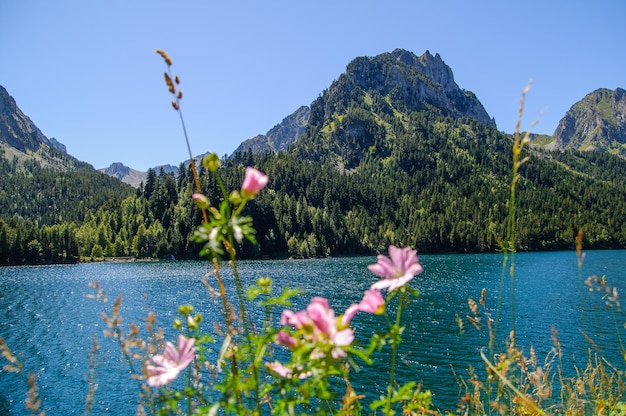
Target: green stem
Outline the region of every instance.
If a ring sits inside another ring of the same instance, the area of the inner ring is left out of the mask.
[[[249,347],[252,348],[257,344],[254,341],[253,336],[250,329],[252,325],[251,319],[246,312],[245,305],[245,300],[243,287],[236,263],[236,256],[233,245],[230,251],[231,266],[233,270],[236,290],[239,306],[239,313],[240,313],[244,328],[244,333]],[[255,358],[256,354],[254,354],[250,364],[254,380],[255,398],[255,405],[257,414],[260,414],[260,401],[259,376]]]
[[[243,210],[246,204],[249,200],[248,196],[247,198],[246,196],[239,205],[236,210],[233,214],[233,217],[236,217],[240,215]]]
[[[392,414],[392,396],[395,374],[395,370],[397,355],[397,348],[399,343],[400,331],[400,325],[402,309],[406,294],[402,291],[398,297],[398,306],[396,314],[396,323],[391,327],[392,337],[392,353],[390,367],[390,374],[389,378],[387,403],[386,414]]]
[[[229,196],[222,179],[218,172],[214,172],[216,180],[217,180],[220,190],[225,201],[228,201],[228,196]],[[229,210],[228,214],[230,214],[230,204],[229,206]]]

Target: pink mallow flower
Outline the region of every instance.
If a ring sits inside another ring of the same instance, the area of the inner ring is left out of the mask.
[[[367,266],[370,271],[377,276],[383,278],[371,286],[371,289],[381,290],[386,288],[390,292],[403,286],[413,279],[415,275],[420,274],[423,270],[418,258],[416,250],[412,250],[410,247],[400,248],[390,245],[389,248],[389,258],[379,254],[377,258],[377,263]]]
[[[354,341],[354,334],[352,328],[338,328],[334,310],[330,308],[327,299],[320,297],[314,297],[311,301],[306,310],[295,313],[289,310],[284,310],[281,316],[281,324],[290,326],[300,329],[310,329],[310,340],[315,343],[326,343],[336,346],[331,350],[331,355],[336,358],[345,356],[345,352],[341,347],[349,346]],[[276,339],[277,343],[288,346],[292,341],[283,334],[278,333]]]
[[[345,324],[349,323],[357,312],[362,312],[376,314],[382,314],[385,309],[385,301],[380,291],[376,289],[370,289],[365,291],[361,302],[357,304],[355,303],[349,306],[342,317],[342,323]]]
[[[252,167],[247,167],[245,173],[244,180],[242,186],[242,194],[246,197],[251,197],[255,196],[258,192],[266,186],[269,180],[268,176],[256,169]]]
[[[174,380],[182,370],[186,368],[194,358],[196,350],[194,344],[196,339],[184,337],[181,333],[178,338],[178,349],[169,340],[165,346],[163,355],[156,355],[151,358],[154,365],[148,365],[147,368],[148,377],[147,384],[153,387],[159,387],[167,384]]]
[[[363,298],[359,304],[359,310],[363,312],[375,314],[383,314],[385,307],[385,301],[380,291],[376,289],[371,289],[364,292]]]
[[[297,345],[297,340],[293,337],[287,332],[283,330],[282,330],[275,334],[275,342],[280,345],[286,347],[291,348]]]
[[[265,364],[268,369],[274,373],[284,378],[289,378],[293,377],[293,372],[291,368],[286,367],[281,363],[276,361],[272,363],[267,363]],[[297,377],[302,380],[306,378],[311,376],[313,374],[310,372],[300,372]],[[299,371],[303,370],[300,367],[298,370]]]

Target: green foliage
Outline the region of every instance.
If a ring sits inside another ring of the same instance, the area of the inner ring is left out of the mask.
[[[243,214],[254,219],[257,239],[243,242],[238,249],[241,257],[280,256],[315,257],[346,254],[367,254],[385,249],[391,243],[416,247],[421,252],[487,252],[497,250],[504,234],[510,178],[509,157],[513,138],[472,119],[457,119],[420,111],[399,111],[382,94],[356,92],[343,117],[334,117],[332,130],[316,124],[313,105],[310,126],[300,142],[287,153],[253,155],[250,151],[221,161],[220,172],[226,187],[234,190],[241,182],[245,166],[253,165],[270,176],[269,188],[248,204]],[[76,261],[81,256],[90,257],[95,244],[102,246],[104,256],[196,258],[200,248],[190,239],[201,217],[190,198],[195,191],[191,171],[182,164],[178,176],[150,170],[145,186],[135,191],[106,176],[86,169],[63,173],[44,169],[33,163],[21,165],[0,158],[0,172],[10,179],[0,187],[0,264]],[[532,158],[520,168],[516,232],[517,250],[548,250],[569,248],[579,228],[583,229],[586,248],[626,248],[626,161],[606,153],[545,152],[532,147],[523,154]],[[215,179],[200,167],[201,189],[216,207],[224,198]]]

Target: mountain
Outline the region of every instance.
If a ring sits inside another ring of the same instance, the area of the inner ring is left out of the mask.
[[[39,225],[51,225],[64,221],[81,221],[89,210],[93,212],[108,202],[126,197],[134,192],[131,187],[97,171],[89,164],[78,160],[65,152],[65,146],[55,139],[48,139],[29,117],[23,113],[6,89],[0,86],[0,178],[0,220],[16,221],[27,220]]]
[[[374,112],[379,111],[386,113],[421,110],[434,111],[439,114],[455,117],[471,117],[487,125],[495,127],[495,122],[488,114],[476,96],[472,93],[461,89],[456,83],[451,68],[444,63],[439,54],[433,55],[427,50],[421,57],[403,49],[397,49],[390,53],[385,53],[372,57],[358,57],[348,64],[345,72],[309,107],[303,106],[274,127],[264,135],[258,135],[241,143],[233,154],[249,150],[256,154],[271,151],[285,150],[300,139],[303,135],[311,136],[319,133],[315,126],[330,122],[333,117],[341,118],[347,114],[350,106],[355,101],[367,101]],[[351,152],[350,143],[343,143],[347,138],[335,137],[331,146],[342,148],[347,146],[346,151]],[[359,135],[362,131],[362,127],[346,134]],[[357,153],[361,154],[363,149],[356,149]]]
[[[232,153],[245,152],[249,150],[256,154],[268,151],[274,152],[287,150],[288,146],[296,142],[303,133],[307,124],[310,113],[310,108],[306,106],[301,106],[293,113],[285,118],[278,124],[271,129],[264,135],[258,135],[241,143],[240,146]]]
[[[452,71],[437,54],[433,56],[427,50],[421,57],[399,48],[390,53],[385,53],[372,57],[358,57],[348,64],[345,72],[317,99],[311,105],[311,112],[306,130],[296,144],[297,151],[300,156],[311,160],[324,161],[332,160],[337,166],[350,169],[356,167],[367,154],[388,154],[395,141],[409,121],[408,115],[417,112],[427,112],[433,115],[457,119],[470,118],[490,127],[497,126],[473,93],[463,90],[455,83]]]
[[[123,182],[132,186],[135,188],[139,188],[141,184],[146,182],[147,172],[136,170],[126,166],[123,163],[115,162],[108,167],[99,169],[99,171],[105,174],[118,179]],[[177,176],[179,169],[175,166],[169,164],[165,165],[160,165],[150,169],[158,173],[162,171],[167,174],[171,173]]]
[[[499,131],[474,94],[460,89],[441,57],[427,52],[419,57],[402,49],[376,56],[356,58],[337,79],[308,108],[301,108],[269,131],[258,147],[266,146],[262,152],[238,152],[221,160],[220,181],[200,167],[199,187],[212,203],[220,203],[226,191],[239,188],[246,166],[254,166],[269,175],[269,184],[242,213],[253,218],[259,245],[245,244],[238,248],[240,257],[285,255],[306,257],[351,254],[370,254],[386,250],[389,245],[411,246],[424,253],[453,252],[492,252],[500,249],[508,214],[513,136]],[[167,172],[168,167],[149,169],[143,186],[135,189],[88,166],[60,171],[45,166],[23,150],[4,144],[0,157],[0,264],[19,264],[116,256],[196,258],[199,249],[190,238],[202,219],[192,200],[196,185],[186,161],[180,164],[176,175]],[[584,248],[626,248],[626,160],[606,152],[549,151],[540,146],[524,148],[522,157],[530,157],[521,167],[517,187],[516,248],[520,250],[570,249],[579,229],[584,232]],[[133,170],[115,163],[109,173],[128,177]],[[5,148],[31,158],[20,162],[14,157],[6,157]],[[534,136],[538,144],[550,143],[550,136]],[[275,152],[275,147],[294,141],[285,151]],[[41,139],[39,146],[62,153]]]
[[[617,154],[626,158],[626,91],[620,87],[612,91],[601,87],[585,96],[582,100],[574,104],[560,121],[554,133],[554,142],[552,146],[560,150],[599,150]]]
[[[136,188],[138,188],[141,183],[145,182],[146,176],[146,172],[138,171],[124,165],[121,163],[117,162],[112,164],[107,168],[98,169],[99,171],[116,178],[123,182],[128,184]]]
[[[29,117],[25,115],[4,87],[0,86],[0,146],[6,158],[11,159],[16,158],[21,161],[28,160],[34,160],[45,166],[61,170],[65,170],[88,166],[85,162],[81,162],[67,154],[65,146],[54,138],[48,139],[32,121]]]

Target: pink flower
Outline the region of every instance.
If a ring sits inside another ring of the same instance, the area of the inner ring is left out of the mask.
[[[337,328],[338,321],[335,316],[334,310],[330,308],[327,299],[320,297],[314,297],[311,301],[306,310],[295,313],[290,310],[284,310],[281,316],[281,324],[288,325],[298,329],[304,329],[305,337],[316,343],[325,343],[337,347],[332,349],[331,353],[334,358],[345,356],[345,352],[340,347],[348,346],[354,341],[354,334],[351,328]],[[288,333],[282,334],[278,332],[275,341],[281,345],[287,346],[293,342],[288,336],[293,339]],[[319,356],[323,356],[322,352]]]
[[[377,314],[383,314],[385,307],[385,301],[380,291],[376,289],[370,289],[365,291],[361,302],[357,304],[355,303],[349,306],[342,317],[342,322],[344,325],[350,322],[357,312],[361,311],[362,312]]]
[[[334,332],[336,332],[336,322],[334,312],[333,310],[329,308],[328,300],[321,297],[314,297],[306,309],[308,315],[315,327],[315,331],[317,334],[324,335],[328,337]]]
[[[269,369],[273,372],[284,378],[290,377],[292,373],[291,369],[289,369],[279,362],[274,362],[272,363],[266,363],[266,367]]]
[[[151,358],[154,365],[148,365],[147,368],[148,377],[147,384],[153,387],[159,387],[167,384],[174,380],[183,369],[185,369],[194,358],[196,349],[194,345],[195,339],[191,338],[187,339],[181,334],[178,338],[178,349],[170,342],[166,342],[163,355],[156,355]]]
[[[347,325],[353,318],[360,309],[360,308],[359,304],[353,303],[347,308],[342,317],[342,324]]]
[[[269,179],[268,176],[256,169],[251,167],[247,167],[245,173],[244,180],[242,186],[242,194],[246,197],[253,197],[262,189],[267,185]]]
[[[335,332],[330,339],[331,343],[338,347],[347,346],[351,345],[354,340],[354,333],[351,328],[347,328],[340,331]],[[332,348],[331,355],[336,359],[340,357],[344,357],[346,355],[344,350],[340,348]]]
[[[295,328],[302,328],[307,325],[312,324],[312,322],[308,315],[306,311],[302,311],[295,313],[292,311],[287,309],[282,312],[280,321],[281,325],[287,325],[291,326]]]
[[[364,292],[363,298],[359,304],[359,310],[363,312],[375,314],[380,314],[384,312],[385,305],[385,301],[380,291],[376,289],[371,289]]]
[[[269,363],[265,364],[268,369],[278,375],[284,378],[292,378],[293,372],[291,368],[285,367],[282,363],[275,361],[277,362]],[[302,380],[312,375],[311,371],[303,373],[301,371],[298,375],[298,378]],[[301,367],[297,370],[302,371]]]
[[[297,344],[297,340],[293,337],[287,332],[283,330],[282,330],[275,334],[275,342],[280,345],[290,348],[291,348]]]
[[[400,248],[390,245],[389,250],[390,259],[382,255],[377,256],[377,263],[368,266],[368,269],[374,274],[383,278],[371,286],[371,289],[381,290],[386,288],[390,292],[403,286],[413,279],[415,275],[420,274],[423,270],[418,258],[416,250],[412,250],[410,247]]]

